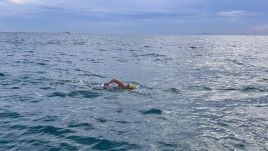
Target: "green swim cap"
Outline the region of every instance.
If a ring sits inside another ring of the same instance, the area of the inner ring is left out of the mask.
[[[128,88],[132,90],[135,89],[136,89],[136,85],[135,85],[131,83],[129,83],[128,86]]]

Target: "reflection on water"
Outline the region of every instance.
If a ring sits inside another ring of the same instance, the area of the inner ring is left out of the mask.
[[[0,33],[0,128],[0,150],[7,150],[268,150],[267,136],[268,122],[268,66],[267,61],[268,37],[264,36],[163,36],[148,35],[144,36],[116,35],[64,34],[32,33]],[[138,89],[134,91],[112,89],[104,89],[100,84],[114,78],[121,79],[138,85]]]

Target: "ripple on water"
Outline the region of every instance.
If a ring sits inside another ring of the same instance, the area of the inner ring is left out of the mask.
[[[49,141],[43,140],[39,140],[38,138],[34,138],[23,142],[24,143],[31,144],[31,146],[24,146],[20,148],[17,149],[20,150],[36,150],[40,151],[45,150],[51,151],[66,150],[72,150],[70,151],[78,150],[77,147],[71,145],[66,143],[55,144],[55,142],[53,140]]]
[[[46,90],[51,90],[55,88],[50,87],[42,87],[39,89]]]
[[[237,61],[239,60],[233,59],[224,59],[227,61],[233,63],[237,65],[244,65],[244,63]]]
[[[106,119],[102,118],[98,118],[97,121],[101,123],[106,123],[108,121]]]
[[[6,75],[4,73],[0,73],[0,77],[2,77]]]
[[[142,111],[140,112],[145,115],[150,114],[158,114],[159,115],[163,113],[163,111],[159,109],[154,109],[153,107],[153,109]]]
[[[47,41],[47,44],[56,45],[61,45],[62,43],[62,41],[58,40],[51,40]]]
[[[100,51],[107,51],[109,50],[103,49],[97,49]]]
[[[87,43],[83,41],[75,41],[71,44],[76,45],[85,45]]]
[[[62,92],[53,92],[55,93],[51,93],[53,94],[48,97],[66,97],[68,95]]]
[[[125,121],[114,121],[117,123],[123,124],[127,124],[131,122]]]
[[[68,94],[68,96],[73,97],[77,97],[90,98],[94,98],[99,96],[99,94],[94,92],[89,91],[85,91],[81,90],[79,91],[73,91]]]
[[[88,123],[71,123],[67,126],[70,128],[81,128],[85,130],[90,130],[94,129],[92,125]]]
[[[182,91],[176,88],[171,88],[164,90],[164,91],[172,93],[177,94],[181,93]]]
[[[161,55],[157,53],[150,53],[146,54],[139,55],[137,56],[146,57],[166,57],[166,55]]]
[[[40,134],[44,134],[53,135],[59,137],[64,136],[62,135],[71,133],[75,132],[69,129],[60,128],[52,126],[47,126],[39,125],[41,126],[37,126],[29,127],[28,130],[23,134],[26,135]]]
[[[226,88],[220,89],[218,90],[231,91],[235,91],[239,89],[236,88],[228,87]]]
[[[268,78],[262,78],[261,81],[268,81]]]
[[[90,73],[85,73],[81,74],[78,74],[78,75],[90,77],[95,77],[102,78],[106,78],[106,77],[101,75]]]
[[[59,118],[56,116],[46,116],[35,120],[34,121],[49,122],[52,122],[57,120]]]
[[[0,145],[5,145],[10,143],[12,141],[4,140],[0,139]],[[0,148],[1,150],[1,146]]]
[[[192,46],[188,48],[195,49],[197,49],[202,47],[195,46]]]
[[[19,124],[14,125],[10,126],[11,129],[24,130],[28,128],[28,126]]]
[[[160,142],[157,142],[159,148],[165,150],[174,150],[178,149],[179,145],[178,145],[174,143],[167,143],[162,141],[158,141]],[[183,149],[182,145],[181,147],[180,145],[180,149],[184,150],[186,148]]]
[[[37,65],[46,66],[48,64],[40,62],[38,63],[37,64]]]
[[[70,151],[78,150],[77,147],[69,145],[70,144],[64,143],[62,143],[58,146],[61,147],[57,150],[72,150]]]
[[[19,87],[12,87],[9,89],[15,89],[13,90],[20,89],[20,87]]]
[[[116,61],[121,62],[129,62],[127,61],[129,60],[125,59],[119,58],[121,59],[117,59]]]
[[[94,137],[76,136],[70,136],[66,138],[68,139],[79,144],[86,145],[92,145],[92,147],[90,148],[97,150],[125,150],[138,149],[139,147],[139,146],[135,144],[131,144],[127,142],[120,142],[108,140],[106,139],[102,139]]]
[[[211,87],[203,85],[195,85],[197,86],[192,86],[188,87],[189,90],[200,91],[210,91],[213,89]]]
[[[242,87],[241,91],[246,92],[252,92],[257,91],[261,92],[265,91],[261,88],[256,87],[252,86],[247,86],[243,88]]]
[[[79,91],[73,91],[69,93],[59,92],[55,92],[48,96],[51,97],[66,97],[81,98],[95,98],[99,96],[99,94],[94,92],[82,90],[77,90]]]
[[[219,139],[220,143],[221,141],[224,147],[229,149],[232,150],[237,150],[237,149],[241,150],[245,150],[246,148],[246,142],[243,140],[233,137],[222,137]]]
[[[0,118],[18,118],[22,117],[22,115],[16,112],[14,112],[7,110],[2,110],[5,111],[0,113]]]

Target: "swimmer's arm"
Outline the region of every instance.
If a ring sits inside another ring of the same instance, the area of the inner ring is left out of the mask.
[[[124,83],[119,80],[115,79],[113,79],[107,83],[103,84],[106,86],[108,86],[112,83],[116,83],[117,84],[119,88],[125,88],[126,87]]]

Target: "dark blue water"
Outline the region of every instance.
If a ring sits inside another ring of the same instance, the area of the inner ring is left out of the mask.
[[[187,36],[165,35],[101,35],[79,34],[13,33],[0,33],[0,150],[88,150],[217,150],[268,150],[268,36]],[[134,91],[111,89],[103,89],[100,84],[116,77],[126,82],[132,82],[138,84],[138,89]]]

